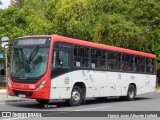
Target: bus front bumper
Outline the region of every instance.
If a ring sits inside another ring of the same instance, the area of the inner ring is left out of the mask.
[[[44,88],[40,90],[28,90],[20,89],[16,89],[9,87],[8,88],[8,94],[11,96],[15,96],[23,98],[38,99],[44,99],[49,100],[50,98],[50,88]]]

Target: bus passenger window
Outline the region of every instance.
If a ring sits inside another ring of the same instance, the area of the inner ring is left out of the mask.
[[[116,53],[116,59],[115,63],[116,61],[115,68],[117,70],[121,70],[122,68],[121,57],[121,53]]]
[[[99,68],[105,70],[106,68],[106,60],[100,60],[98,61],[99,63],[98,64]]]
[[[82,67],[89,67],[89,59],[87,58],[82,58]]]
[[[95,59],[91,59],[91,68],[97,68],[98,67],[97,60]]]
[[[66,67],[64,68],[69,67],[69,53],[66,51],[59,51],[58,53],[57,60],[58,65],[57,63],[58,67]]]
[[[145,72],[145,57],[136,56],[135,59],[135,68],[136,72],[143,73]]]
[[[107,62],[107,69],[110,70],[116,70],[117,61],[116,56],[118,54],[114,53],[116,52],[108,51]]]
[[[89,67],[89,48],[82,46],[74,46],[74,66],[77,67]]]
[[[126,71],[130,71],[130,68],[129,63],[124,63],[123,66],[123,70]]]
[[[106,69],[106,52],[102,50],[98,49],[91,49],[91,68],[95,69],[99,69],[104,70]]]
[[[122,69],[123,71],[134,72],[134,59],[135,59],[133,55],[125,54],[123,54],[122,57]],[[138,66],[137,67],[138,69]]]
[[[107,69],[110,70],[115,70],[115,63],[113,62],[108,62],[108,66]]]
[[[154,72],[154,59],[148,58],[146,60],[146,72],[150,74],[153,74]]]

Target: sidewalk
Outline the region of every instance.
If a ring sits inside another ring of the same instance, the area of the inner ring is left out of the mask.
[[[0,103],[7,102],[16,102],[29,101],[33,101],[33,99],[23,98],[13,96],[9,96],[9,94],[7,98],[7,93],[6,89],[0,89]]]

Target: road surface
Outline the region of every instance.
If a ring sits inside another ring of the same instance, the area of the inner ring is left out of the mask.
[[[24,111],[33,112],[31,111],[38,112],[44,112],[42,117],[41,119],[45,119],[43,117],[47,117],[47,119],[53,119],[52,116],[57,115],[59,120],[61,116],[61,119],[69,120],[69,116],[68,118],[64,117],[67,114],[74,114],[74,120],[76,115],[78,116],[78,111],[79,113],[83,112],[82,113],[90,114],[90,116],[95,116],[102,112],[107,112],[105,113],[112,111],[112,113],[114,113],[113,111],[123,111],[123,113],[127,112],[128,111],[156,111],[160,113],[160,93],[151,93],[149,94],[141,95],[136,97],[135,101],[123,101],[117,98],[110,98],[102,101],[93,99],[90,99],[85,102],[87,103],[80,106],[74,107],[70,107],[64,102],[56,102],[51,101],[49,104],[45,105],[40,105],[35,101],[30,101],[12,102],[8,102],[0,103],[0,111],[6,111],[10,112],[15,111],[20,111],[20,112]],[[8,120],[20,119],[28,120],[32,118],[29,118],[7,118],[2,117],[4,118],[0,118],[1,119]],[[111,117],[116,119],[117,116],[111,116]],[[151,117],[155,117],[154,119],[159,119],[154,116],[149,116]],[[38,120],[40,118],[33,118]],[[86,112],[88,111],[94,111],[92,112]],[[94,117],[92,120],[93,120],[96,118]],[[78,119],[82,119],[80,118],[75,118]],[[105,117],[103,118],[106,120]]]

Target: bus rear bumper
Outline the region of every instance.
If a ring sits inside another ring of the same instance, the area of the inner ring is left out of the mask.
[[[8,94],[11,96],[15,96],[24,98],[37,99],[44,99],[49,100],[50,98],[50,88],[44,88],[40,90],[29,90],[19,89],[15,89],[8,87]]]

